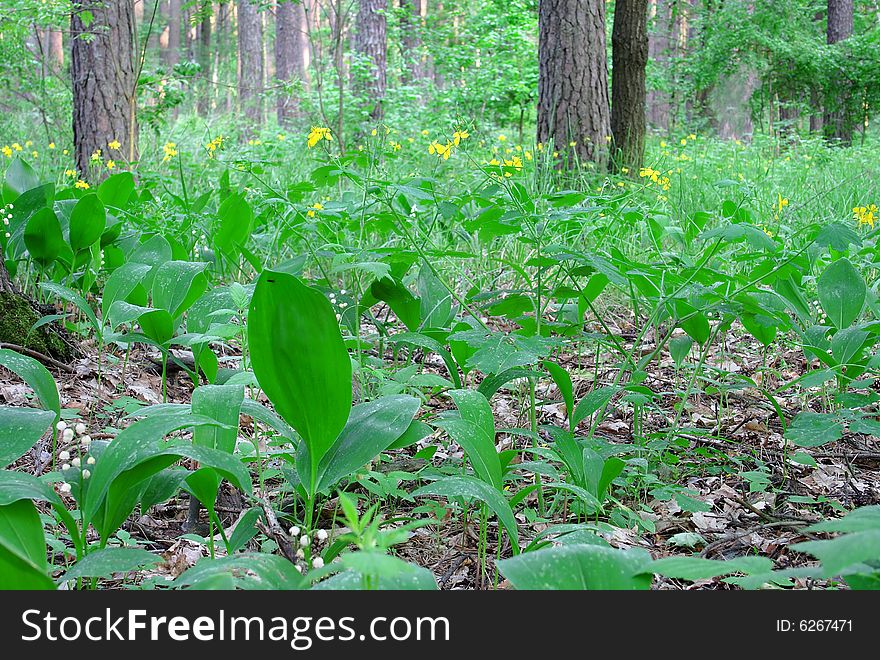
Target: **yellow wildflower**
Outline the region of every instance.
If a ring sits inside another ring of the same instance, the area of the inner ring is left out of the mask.
[[[68,177],[75,177],[77,174],[76,170],[72,169],[68,169],[63,173]]]
[[[12,147],[14,150],[19,152],[23,150],[22,146],[18,143],[17,142],[12,144]]]
[[[120,142],[118,140],[114,139],[114,140],[108,143],[108,147],[113,150],[119,150],[121,146]]]
[[[445,145],[435,141],[429,145],[429,154],[440,156],[444,160],[448,160],[452,152],[453,142],[447,141]]]
[[[332,141],[332,137],[330,129],[326,127],[312,127],[312,128],[308,135],[307,140],[309,149],[313,147],[322,140]]]
[[[858,206],[853,208],[853,217],[858,223],[859,227],[866,225],[869,225],[873,229],[876,221],[878,218],[878,208],[875,203],[865,206]]]
[[[78,180],[74,185],[78,189],[86,190],[90,188],[90,185],[86,182],[82,180]]]
[[[111,159],[106,162],[106,166],[108,170],[113,170],[116,166],[116,164],[114,160]]]
[[[8,145],[4,145],[0,150],[7,158],[11,158],[13,154],[12,150]]]
[[[471,135],[465,130],[457,129],[453,134],[453,142],[455,146],[459,145],[461,140],[467,139]]]
[[[166,142],[163,146],[163,152],[164,154],[162,163],[167,162],[179,154],[176,149],[176,143],[172,142]]]
[[[56,146],[54,142],[50,142],[48,145],[48,148],[52,150],[53,150],[57,147]]]

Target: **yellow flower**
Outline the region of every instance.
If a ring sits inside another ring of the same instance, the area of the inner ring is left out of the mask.
[[[659,144],[660,148],[662,149],[667,147],[667,143],[665,141],[661,141]]]
[[[163,159],[163,163],[168,161],[175,157],[178,153],[176,149],[176,143],[170,142],[166,142],[163,146],[163,150],[164,154]]]
[[[62,152],[63,155],[69,155],[69,151],[66,149],[65,148]]]
[[[421,135],[426,136],[429,134],[429,130],[425,129],[424,128],[421,132]]]
[[[22,146],[18,143],[17,142],[12,144],[12,148],[16,151],[20,151],[19,152],[23,150]]]
[[[495,157],[488,162],[489,165],[494,166],[500,166],[501,164]]]
[[[114,139],[114,140],[108,143],[108,147],[113,150],[119,150],[121,146],[120,142],[118,140]]]
[[[445,145],[435,141],[429,145],[429,154],[440,156],[444,160],[448,160],[452,152],[453,142],[447,141]]]
[[[498,140],[502,142],[506,141],[507,139],[505,135],[502,134],[498,136]]]
[[[529,151],[525,151],[524,154],[526,160],[531,161],[533,157],[531,152]]]
[[[853,208],[853,217],[858,223],[859,227],[866,225],[869,225],[873,230],[876,220],[877,220],[878,208],[874,203],[866,206],[858,206]]]
[[[683,146],[684,146],[687,144],[687,140],[686,138],[682,138],[680,141],[680,145]]]
[[[33,143],[31,140],[27,140],[25,143],[25,147],[29,148],[30,147],[31,147]]]
[[[389,144],[393,151],[398,151],[402,148],[400,143],[395,141],[391,141]]]
[[[75,187],[79,189],[86,190],[90,188],[90,185],[86,182],[82,180],[78,180],[75,184]]]
[[[312,127],[312,128],[308,135],[307,140],[309,149],[313,147],[322,140],[332,141],[332,137],[330,129],[326,127]]]
[[[313,219],[316,215],[316,211],[320,211],[324,208],[322,204],[316,202],[307,212],[307,216]]]
[[[698,137],[694,134],[692,133],[687,136],[689,140],[693,140],[692,141],[696,140],[696,137]]]
[[[280,141],[284,141],[286,140],[286,136],[284,134],[280,133],[275,137]]]
[[[249,139],[247,143],[251,146],[258,146],[262,144],[261,140],[259,139]]]
[[[11,158],[13,154],[12,150],[8,145],[4,145],[0,150],[6,157]]]
[[[75,177],[77,174],[76,170],[72,169],[68,169],[64,171],[65,176],[71,177]]]
[[[90,159],[91,161],[96,162],[101,160],[101,151],[102,150],[98,149],[91,154]]]
[[[33,152],[32,150],[32,156],[34,159],[38,158],[38,153],[35,149]]]
[[[111,159],[107,161],[106,166],[108,170],[111,170],[115,168],[116,164],[114,160]]]
[[[783,208],[789,205],[789,201],[788,198],[784,198],[778,193],[777,212],[782,212]]]
[[[50,142],[48,145],[48,148],[52,150],[53,150],[57,147],[56,146],[54,142]]]
[[[205,147],[208,151],[209,158],[214,158],[215,153],[218,149],[222,147],[223,141],[224,139],[222,135],[219,135],[206,144]]]
[[[377,131],[374,127],[371,132],[371,136],[377,136]]]
[[[569,147],[573,148],[575,147],[577,143],[575,141],[571,141],[570,143],[569,141]]]
[[[466,139],[470,137],[469,133],[465,130],[458,129],[453,134],[453,142],[456,147],[460,144],[460,141]]]

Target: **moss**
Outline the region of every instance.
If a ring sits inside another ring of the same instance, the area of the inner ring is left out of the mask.
[[[0,343],[11,343],[44,353],[61,361],[70,361],[73,356],[73,350],[49,325],[43,326],[35,330],[30,330],[41,317],[28,300],[14,293],[0,291]]]

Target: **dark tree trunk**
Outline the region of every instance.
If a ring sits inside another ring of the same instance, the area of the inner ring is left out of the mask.
[[[277,79],[284,84],[297,80],[303,80],[305,75],[304,50],[305,35],[304,12],[302,4],[284,0],[279,0],[276,11],[275,67]],[[280,125],[288,125],[298,112],[298,99],[290,94],[289,89],[281,88],[277,98],[277,118]]]
[[[421,57],[422,8],[423,0],[400,0],[399,6],[403,11],[401,18],[401,51],[404,64],[404,82],[411,82],[423,77]]]
[[[646,67],[648,56],[647,18],[648,0],[616,0],[612,36],[612,56],[613,66],[611,120],[613,143],[613,164],[618,170],[626,166],[634,175],[642,165],[644,156],[646,125]]]
[[[670,0],[651,0],[651,29],[649,33],[649,58],[660,70],[664,80],[669,76],[670,23],[671,19]],[[670,105],[668,92],[662,89],[653,89],[647,92],[647,106],[648,124],[665,132],[669,127]]]
[[[135,60],[136,36],[133,1],[119,0],[109,3],[102,0],[81,0],[71,19],[71,70],[73,97],[73,130],[76,165],[82,175],[95,179],[103,178],[108,171],[104,168],[90,168],[90,159],[93,152],[100,150],[104,158],[133,162],[138,159],[136,108],[136,69]],[[93,17],[88,29],[83,24],[79,13],[88,10]],[[115,140],[121,144],[119,150],[110,150],[108,145]],[[88,40],[80,37],[89,34]]]
[[[845,72],[840,72],[839,80],[833,82],[832,88],[837,92],[832,95],[830,89],[826,92],[824,126],[826,138],[844,145],[848,145],[852,143],[853,127],[852,114],[849,109],[852,102],[852,88],[845,80],[844,76]],[[835,44],[848,38],[853,34],[854,15],[853,0],[828,0],[827,35],[827,44]]]
[[[359,76],[355,82],[359,91],[363,92],[368,100],[371,118],[380,119],[383,114],[382,102],[386,91],[386,20],[385,11],[387,7],[386,0],[360,0],[356,23],[356,29],[354,37],[354,49],[369,65],[369,69],[365,76]]]
[[[558,149],[567,149],[570,142],[575,142],[574,151],[578,157],[594,161],[602,167],[607,160],[607,140],[611,137],[607,68],[604,0],[539,0],[539,91],[537,129],[537,140],[541,143],[553,142]],[[573,159],[569,157],[568,166],[573,165]]]
[[[239,96],[239,106],[248,123],[245,133],[260,126],[262,122],[262,90],[264,77],[263,54],[263,38],[262,23],[258,4],[252,0],[239,0],[238,5],[239,78],[238,84]]]
[[[200,9],[201,17],[198,28],[197,60],[200,66],[200,77],[203,82],[201,90],[198,97],[197,110],[200,116],[206,116],[210,111],[213,94],[212,87],[212,55],[211,51],[212,29],[211,17],[212,13],[211,2],[205,2]]]

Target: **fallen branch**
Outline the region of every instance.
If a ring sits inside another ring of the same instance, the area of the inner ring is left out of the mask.
[[[60,370],[71,374],[76,373],[75,369],[49,356],[35,350],[20,346],[15,344],[0,342],[0,349],[10,349],[38,360],[46,366],[52,366]]]

